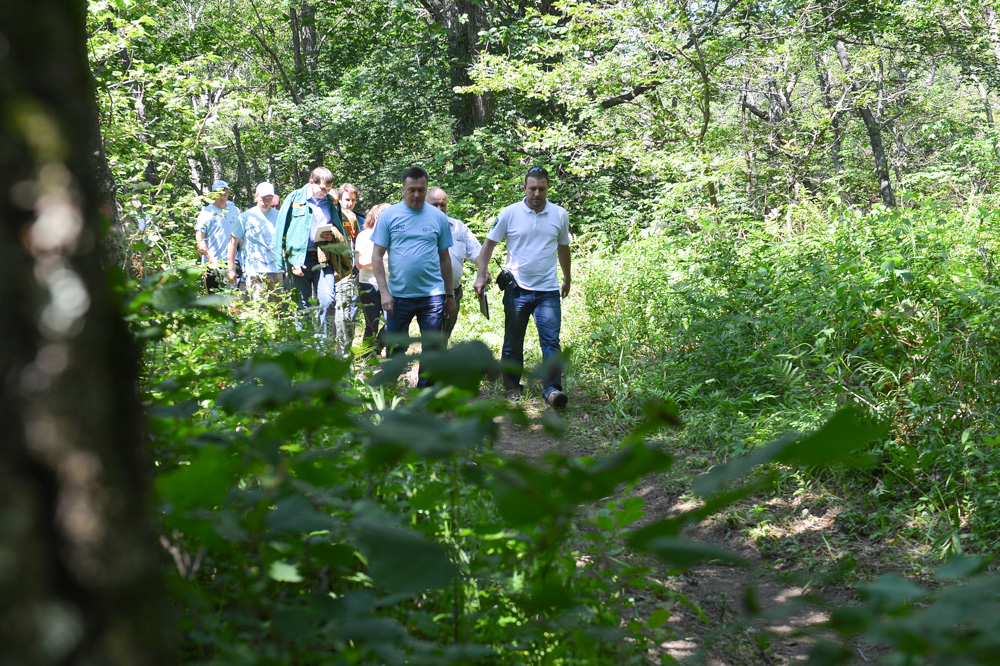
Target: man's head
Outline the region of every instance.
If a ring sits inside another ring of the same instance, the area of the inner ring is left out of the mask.
[[[332,172],[328,169],[324,167],[316,167],[311,173],[309,179],[309,195],[313,198],[318,201],[324,198],[332,192],[334,179]]]
[[[427,192],[428,176],[427,172],[421,167],[411,167],[405,171],[401,180],[402,184],[402,194],[404,203],[412,209],[418,210],[423,207]]]
[[[547,171],[541,167],[533,167],[528,170],[525,179],[525,201],[528,206],[537,213],[544,210],[547,200],[547,194],[549,187],[549,177]]]
[[[345,183],[340,186],[340,203],[342,208],[349,211],[353,211],[358,199],[358,189],[352,183]]]
[[[226,208],[229,196],[229,185],[223,180],[216,180],[213,184],[212,191],[216,198],[214,202],[214,205],[219,208]]]
[[[274,204],[275,194],[274,188],[272,184],[268,182],[262,182],[257,185],[255,193],[255,199],[262,212],[266,213],[271,209]]]
[[[438,209],[447,214],[447,194],[441,187],[436,187],[428,190],[426,197],[426,203]]]

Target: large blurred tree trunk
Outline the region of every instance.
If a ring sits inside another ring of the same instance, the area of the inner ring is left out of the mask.
[[[427,10],[438,24],[446,28],[448,35],[449,81],[452,90],[449,108],[453,123],[452,138],[456,141],[471,134],[488,119],[493,110],[494,102],[493,93],[457,93],[453,88],[469,86],[472,82],[469,71],[480,51],[480,32],[490,28],[490,20],[485,4],[474,0],[420,0],[420,4]]]
[[[85,0],[0,1],[0,303],[0,492],[0,664],[26,666],[45,664],[157,664],[172,661],[165,651],[157,609],[162,603],[147,496],[149,468],[142,454],[142,414],[136,390],[138,353],[122,321],[99,260],[102,204],[108,205],[107,182],[100,182],[96,113],[85,45]]]

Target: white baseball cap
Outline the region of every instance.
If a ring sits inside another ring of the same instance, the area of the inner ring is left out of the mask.
[[[256,187],[256,195],[263,197],[272,196],[276,194],[274,187],[271,183],[265,181],[260,183]]]
[[[223,180],[216,180],[211,187],[213,192],[223,189],[229,190],[230,188],[227,182]]]

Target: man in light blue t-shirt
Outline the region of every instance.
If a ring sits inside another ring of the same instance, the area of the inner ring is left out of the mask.
[[[440,347],[444,341],[441,335],[445,316],[454,316],[457,310],[453,288],[452,264],[449,249],[453,242],[447,215],[425,203],[428,181],[428,173],[420,167],[411,167],[402,176],[402,201],[383,211],[373,233],[372,268],[378,283],[382,306],[386,316],[386,333],[405,336],[415,316],[422,336],[428,336],[424,343],[427,348]],[[387,249],[389,253],[389,276],[388,281],[382,261]],[[429,384],[422,376],[418,381],[418,388]],[[390,353],[399,353],[401,349],[393,347]]]
[[[282,282],[284,273],[274,254],[274,234],[279,212],[273,207],[275,193],[273,185],[267,182],[262,182],[256,186],[255,198],[257,205],[241,214],[233,226],[228,251],[228,280],[235,283],[237,276],[235,264],[238,249],[243,273],[243,281],[241,285],[250,295],[253,300],[258,300],[267,294],[269,300],[277,301],[276,289]]]

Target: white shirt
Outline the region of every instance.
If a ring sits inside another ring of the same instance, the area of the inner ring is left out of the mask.
[[[448,217],[453,241],[453,245],[449,249],[452,262],[454,289],[458,289],[461,285],[463,274],[463,262],[466,258],[474,263],[481,252],[481,244],[463,222],[454,218]]]
[[[512,273],[519,287],[534,291],[551,291],[560,289],[556,270],[558,245],[570,245],[568,212],[560,206],[548,201],[541,212],[536,213],[522,200],[503,209],[487,235],[487,239],[497,242],[507,238],[507,267]]]

